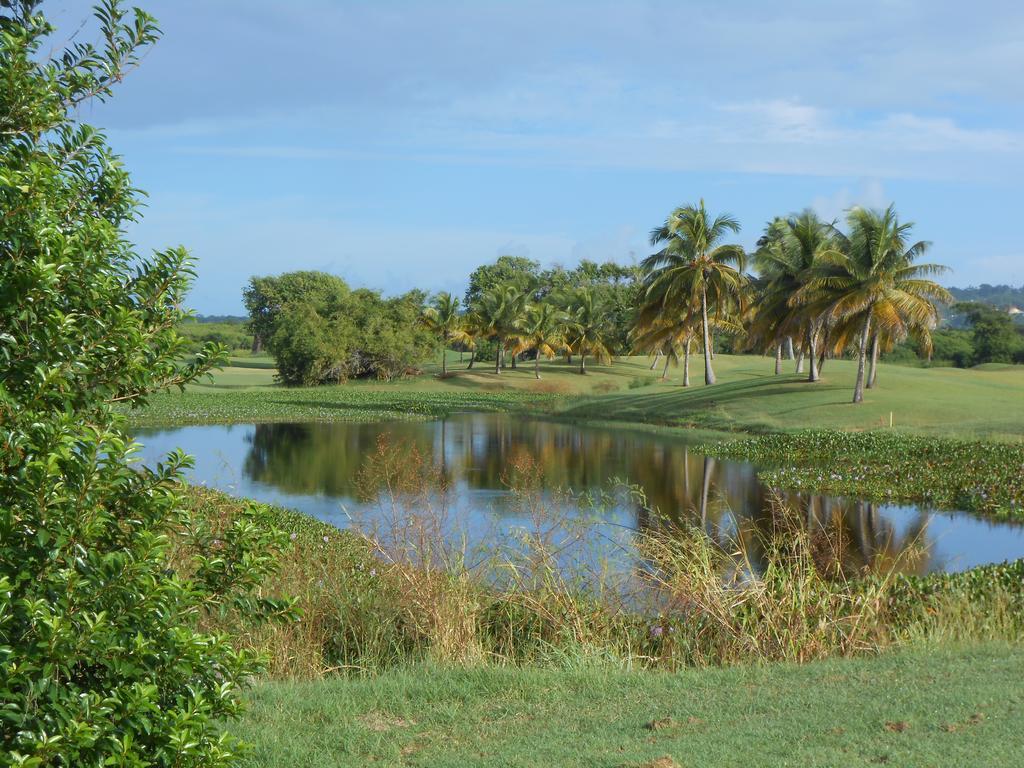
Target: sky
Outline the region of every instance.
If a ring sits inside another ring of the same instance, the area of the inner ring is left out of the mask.
[[[710,210],[735,214],[743,226],[735,241],[752,248],[768,219],[808,207],[840,221],[851,205],[883,207],[895,202],[902,219],[915,222],[914,236],[933,242],[929,260],[950,266],[944,284],[1024,283],[1024,244],[1018,226],[1024,201],[1024,4],[1018,1],[870,0],[855,3],[742,0],[648,2],[552,1],[143,0],[137,3],[157,18],[164,35],[108,103],[83,106],[80,119],[102,127],[149,199],[144,219],[129,232],[142,251],[184,244],[197,258],[199,275],[188,301],[202,314],[242,314],[241,291],[251,276],[317,268],[392,295],[413,288],[463,292],[469,271],[506,253],[569,266],[584,258],[629,263],[651,253],[646,234],[675,207],[704,199]],[[58,25],[57,50],[90,12],[87,0],[49,0],[42,8]]]

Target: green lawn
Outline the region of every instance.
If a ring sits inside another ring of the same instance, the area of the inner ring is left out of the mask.
[[[1024,749],[1024,648],[990,645],[971,648],[902,651],[872,659],[838,660],[811,664],[690,670],[679,673],[488,669],[453,671],[410,669],[361,680],[334,679],[311,683],[262,683],[251,695],[250,711],[232,730],[255,746],[246,765],[280,768],[407,765],[442,768],[498,766],[802,766],[1019,766]]]
[[[808,428],[872,429],[889,425],[890,415],[896,428],[921,434],[1018,440],[1024,439],[1024,366],[987,366],[972,370],[881,365],[878,389],[869,390],[864,404],[850,403],[856,368],[851,360],[828,361],[822,381],[811,385],[795,374],[772,375],[773,361],[762,357],[719,355],[716,362],[719,384],[704,388],[699,359],[691,367],[693,386],[682,388],[678,369],[672,369],[670,381],[660,382],[660,371],[651,372],[647,358],[623,358],[608,366],[592,366],[584,377],[560,360],[541,364],[542,381],[534,379],[531,363],[495,376],[493,368],[479,361],[471,372],[458,363],[458,353],[450,353],[453,374],[445,380],[434,375],[439,365],[428,366],[424,375],[393,382],[353,382],[345,385],[291,390],[273,386],[273,368],[241,365],[266,365],[267,358],[237,359],[209,382],[192,386],[184,395],[174,393],[156,397],[149,412],[138,415],[139,423],[303,419],[345,419],[360,415],[361,403],[373,402],[372,417],[400,416],[408,412],[435,415],[449,409],[532,406],[562,418],[701,427],[720,430],[787,431]],[[421,395],[431,395],[432,406],[424,411],[409,407]]]

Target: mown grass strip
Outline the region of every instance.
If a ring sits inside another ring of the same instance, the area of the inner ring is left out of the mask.
[[[487,668],[464,670],[424,667],[396,670],[378,676],[299,683],[263,683],[250,696],[249,712],[231,729],[254,746],[244,765],[265,768],[344,768],[368,765],[415,765],[427,768],[474,768],[544,766],[815,766],[1017,766],[1024,751],[1024,696],[1019,681],[1024,673],[1024,649],[995,644],[967,648],[915,649],[870,658],[834,660],[801,666],[783,664],[690,670],[669,674],[588,668],[574,670]]]

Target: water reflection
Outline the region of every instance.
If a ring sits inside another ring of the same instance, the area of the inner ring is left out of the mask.
[[[646,505],[621,493],[604,514],[611,523],[631,529],[696,523],[721,542],[740,535],[754,554],[759,537],[773,524],[770,509],[775,493],[758,482],[755,467],[741,462],[723,461],[697,453],[685,440],[649,433],[583,427],[485,414],[467,414],[440,421],[419,423],[338,424],[280,424],[190,427],[139,432],[147,460],[178,446],[197,457],[193,480],[269,501],[287,504],[341,525],[338,508],[370,504],[372,494],[358,479],[381,440],[411,445],[440,469],[459,506],[480,518],[480,531],[493,519],[514,525],[520,510],[507,486],[509,468],[529,459],[545,489],[598,494],[615,478],[640,486],[646,495]],[[1024,533],[1019,526],[983,522],[966,516],[810,494],[784,493],[780,499],[802,514],[810,526],[827,527],[841,544],[843,559],[852,569],[873,564],[915,573],[958,569],[1024,555]]]

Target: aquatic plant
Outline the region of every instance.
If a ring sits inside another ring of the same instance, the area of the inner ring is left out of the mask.
[[[970,511],[998,518],[1016,518],[1024,514],[1024,445],[915,436],[881,430],[859,433],[826,430],[817,430],[786,434],[764,435],[726,443],[708,445],[700,449],[718,457],[744,459],[764,466],[758,477],[769,486],[854,496],[877,501],[908,501],[921,502],[938,508]]]

